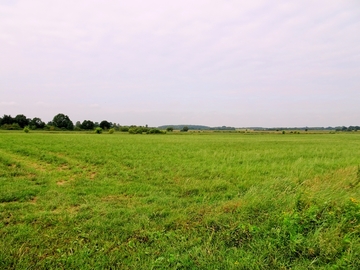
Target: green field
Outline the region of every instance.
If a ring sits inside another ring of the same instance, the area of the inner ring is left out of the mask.
[[[0,137],[0,269],[360,269],[360,134],[273,134],[205,133],[150,135],[65,133],[1,132]]]

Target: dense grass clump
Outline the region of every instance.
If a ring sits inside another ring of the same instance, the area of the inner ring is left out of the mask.
[[[360,172],[360,136],[356,134],[269,134],[265,135],[205,133],[169,133],[163,136],[150,136],[115,133],[111,136],[91,134],[13,132],[0,134],[0,269],[71,269],[75,268],[88,269],[343,269],[360,269],[360,198],[359,194]]]

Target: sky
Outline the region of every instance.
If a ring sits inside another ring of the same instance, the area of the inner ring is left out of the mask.
[[[0,116],[23,114],[30,118],[37,117],[48,123],[58,112],[68,115],[73,122],[86,120],[99,121],[105,120],[125,125],[144,125],[155,126],[173,124],[193,124],[213,126],[254,127],[284,127],[360,125],[360,0],[277,1],[207,0],[157,1],[71,0],[0,0]]]

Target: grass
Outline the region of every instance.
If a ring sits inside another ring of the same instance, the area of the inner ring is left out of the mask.
[[[0,139],[0,269],[7,269],[111,269],[352,269],[360,269],[360,198],[359,194],[360,134],[269,134],[203,133],[154,135],[47,133],[2,132]]]

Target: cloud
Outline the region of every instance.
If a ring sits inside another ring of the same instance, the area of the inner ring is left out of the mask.
[[[0,94],[8,100],[19,100],[31,112],[31,105],[39,100],[81,118],[88,118],[89,111],[82,108],[107,108],[106,112],[117,117],[115,112],[120,107],[127,112],[129,121],[139,119],[133,112],[138,110],[145,119],[153,112],[159,125],[168,120],[164,115],[181,115],[193,119],[190,115],[199,114],[198,125],[213,118],[213,125],[222,125],[221,121],[232,121],[233,125],[242,125],[242,108],[247,108],[249,121],[254,120],[254,125],[271,124],[279,113],[278,107],[294,110],[308,121],[321,126],[321,121],[307,115],[308,103],[320,108],[321,119],[334,119],[332,114],[334,104],[352,121],[356,121],[355,117],[344,112],[350,112],[348,106],[355,107],[360,98],[358,92],[360,68],[360,36],[357,31],[360,27],[360,5],[355,1],[303,1],[299,2],[237,1],[145,1],[120,2],[116,1],[21,1],[0,3],[0,44],[2,51],[0,66]],[[296,122],[300,122],[300,117],[292,117]],[[287,117],[277,116],[285,122]],[[266,118],[273,112],[274,118]],[[218,117],[212,116],[215,110]],[[163,116],[156,114],[163,111]]]
[[[0,105],[3,106],[16,106],[19,104],[16,102],[12,101],[6,102],[2,101],[1,103],[0,101]]]

